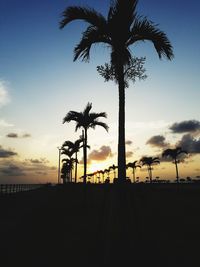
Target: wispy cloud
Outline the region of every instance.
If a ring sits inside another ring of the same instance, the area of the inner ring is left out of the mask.
[[[1,107],[9,103],[10,101],[10,99],[7,87],[7,83],[1,79],[0,80],[0,107]]]
[[[3,119],[0,119],[0,127],[10,127],[14,126],[14,125],[7,122]]]

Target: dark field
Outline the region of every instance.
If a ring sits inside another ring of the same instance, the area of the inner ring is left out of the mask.
[[[116,185],[89,185],[85,187],[81,184],[69,184],[65,186],[48,187],[28,192],[24,192],[9,196],[0,197],[0,208],[1,212],[0,223],[0,267],[16,266],[39,267],[64,266],[77,267],[124,266],[147,267],[178,267],[189,266],[193,267],[200,266],[200,184],[151,184],[139,184],[120,187]]]

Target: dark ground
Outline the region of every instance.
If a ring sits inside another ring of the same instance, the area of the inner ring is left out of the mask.
[[[126,266],[145,267],[200,267],[200,184],[194,184],[152,184],[127,185],[120,189],[115,185],[89,185],[85,187],[81,184],[69,184],[65,186],[48,187],[29,192],[18,193],[10,196],[0,197],[0,267],[22,266],[33,267],[60,267],[64,266],[75,267]]]

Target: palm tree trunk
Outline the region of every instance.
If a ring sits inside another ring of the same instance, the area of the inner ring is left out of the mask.
[[[85,127],[84,132],[84,184],[86,184],[87,176],[87,130]]]
[[[150,183],[152,183],[152,174],[151,165],[149,168],[149,173]]]
[[[136,179],[135,178],[135,169],[133,167],[133,182],[134,184]]]
[[[118,177],[119,181],[125,181],[126,179],[126,161],[125,142],[125,86],[124,77],[123,66],[124,65],[120,64],[122,66],[119,66],[118,71],[119,94],[119,118],[118,122],[119,126],[118,143]]]
[[[77,153],[76,151],[75,160],[76,158],[75,167],[75,183],[77,183]]]
[[[175,158],[175,162],[176,172],[176,178],[178,184],[179,182],[179,178],[178,167],[177,160]]]

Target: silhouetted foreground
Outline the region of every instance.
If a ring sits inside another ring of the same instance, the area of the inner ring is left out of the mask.
[[[0,259],[2,267],[18,266],[37,267],[66,266],[75,267],[126,266],[144,266],[165,267],[200,266],[200,255],[199,251],[200,233],[200,186],[191,184],[176,184],[154,185],[146,184],[128,185],[122,188],[112,185],[98,185],[68,184],[64,186],[49,187],[38,189],[34,191],[18,193],[14,195],[1,197],[0,202],[1,217],[0,222]]]

